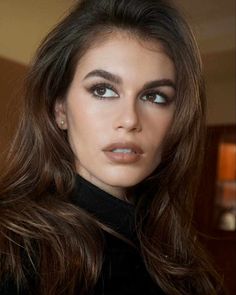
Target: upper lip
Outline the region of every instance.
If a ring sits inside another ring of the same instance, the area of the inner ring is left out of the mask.
[[[114,143],[113,143],[107,146],[102,150],[107,151],[111,151],[115,149],[130,149],[136,153],[138,154],[142,154],[144,153],[141,147],[136,144],[132,142],[116,142]]]

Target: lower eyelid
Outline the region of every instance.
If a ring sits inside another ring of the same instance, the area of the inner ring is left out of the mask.
[[[119,94],[111,87],[107,85],[99,84],[92,86],[87,89],[90,94],[96,98],[103,100],[108,99],[114,99],[119,97]],[[104,94],[103,95],[99,95],[98,91],[100,87],[104,88],[106,90]],[[106,92],[110,93],[108,92],[111,91],[110,95],[107,95]]]
[[[108,84],[107,84],[100,83],[96,84],[88,88],[88,91],[92,93],[94,93],[98,88],[102,87],[107,89],[108,90],[113,91],[118,97],[118,92],[115,90],[113,86]]]
[[[149,93],[142,95],[141,98],[149,95],[158,96],[164,101],[161,103],[158,104],[163,104],[170,102],[169,101],[171,100],[167,97],[166,96],[166,95],[158,93]],[[149,102],[152,102],[157,104],[159,103],[154,101],[154,100]],[[149,100],[148,99],[144,99],[145,101],[149,101]]]
[[[89,87],[86,87],[87,91],[96,97],[99,97],[103,99],[110,98],[115,98],[119,97],[119,94],[113,86],[109,84],[105,83],[97,83]],[[148,99],[144,100],[143,97],[149,95],[159,95],[163,100],[163,102],[154,102],[154,101],[151,103],[158,104],[168,104],[173,102],[174,98],[170,97],[165,94],[153,91],[153,92],[146,93],[141,95],[140,98],[144,101],[148,101]],[[101,96],[97,94],[93,93],[100,87],[102,87],[106,88],[106,89],[114,92],[114,95],[112,96]]]

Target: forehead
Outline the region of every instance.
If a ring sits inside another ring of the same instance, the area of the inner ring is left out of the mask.
[[[76,75],[81,75],[95,69],[101,69],[117,73],[118,74],[123,77],[133,75],[137,77],[143,75],[158,78],[167,78],[175,80],[175,70],[173,62],[167,54],[165,49],[161,42],[157,41],[144,40],[130,34],[125,33],[115,32],[104,38],[94,42],[80,59],[77,66]],[[155,77],[161,75],[162,77]]]

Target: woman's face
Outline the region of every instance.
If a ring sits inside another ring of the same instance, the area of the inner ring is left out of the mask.
[[[70,86],[65,102],[56,102],[56,120],[61,129],[67,129],[69,142],[75,155],[76,167],[77,171],[81,176],[108,192],[119,198],[124,198],[126,188],[130,187],[140,182],[152,173],[161,161],[163,142],[171,124],[175,106],[175,71],[173,62],[165,53],[161,44],[148,41],[141,41],[121,33],[117,33],[102,43],[100,43],[88,50],[78,63],[73,80]]]

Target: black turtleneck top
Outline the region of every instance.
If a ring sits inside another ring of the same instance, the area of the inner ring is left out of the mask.
[[[101,275],[96,286],[94,295],[162,295],[164,294],[156,284],[152,280],[146,269],[139,251],[133,246],[123,240],[116,237],[109,233],[104,231],[105,241],[105,249],[104,262]],[[115,231],[134,243],[138,243],[135,235],[134,220],[135,209],[134,205],[119,199],[100,189],[80,176],[77,176],[75,193],[72,198],[72,202],[78,206],[84,209],[93,215],[101,222],[108,226]]]
[[[92,295],[164,295],[163,291],[154,283],[146,269],[142,258],[138,250],[138,244],[136,248],[131,244],[103,230],[105,243],[104,254],[104,260],[101,273]],[[135,210],[134,205],[119,199],[102,190],[78,175],[76,177],[76,186],[71,198],[71,202],[83,209],[98,219],[102,223],[109,227],[129,240],[133,243],[137,243],[134,226],[134,214]],[[0,295],[28,295],[28,292],[23,290],[18,294],[15,287],[11,282],[7,282],[0,286]]]

